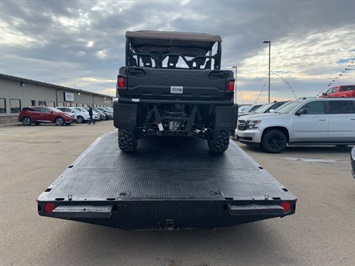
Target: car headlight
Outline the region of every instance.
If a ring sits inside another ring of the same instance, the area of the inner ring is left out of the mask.
[[[256,126],[261,123],[261,120],[247,120],[246,123],[246,129],[255,129],[259,128]]]

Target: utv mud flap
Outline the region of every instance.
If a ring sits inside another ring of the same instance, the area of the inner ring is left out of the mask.
[[[232,130],[234,131],[236,127],[238,112],[238,105],[235,105],[231,106],[216,106],[215,109],[215,128],[221,130],[228,130],[228,131]],[[233,119],[230,118],[232,117]]]
[[[114,104],[114,126],[117,128],[133,128],[136,126],[137,112],[137,104],[133,104],[121,103],[117,101]]]

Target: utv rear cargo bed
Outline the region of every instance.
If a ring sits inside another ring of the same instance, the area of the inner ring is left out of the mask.
[[[137,151],[134,155],[117,151],[117,133],[113,132],[98,139],[51,185],[38,198],[38,213],[43,216],[66,219],[131,230],[189,229],[204,228],[219,228],[271,218],[280,217],[293,214],[295,211],[296,197],[291,193],[254,161],[233,142],[224,154],[213,154],[208,151],[207,143],[200,138],[159,137],[142,140],[139,144]]]

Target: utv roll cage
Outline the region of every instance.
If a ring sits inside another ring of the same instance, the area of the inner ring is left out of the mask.
[[[136,67],[165,68],[178,68],[201,69],[212,69],[219,70],[221,66],[221,44],[222,40],[219,35],[213,35],[202,33],[176,32],[155,31],[126,31],[126,66]]]

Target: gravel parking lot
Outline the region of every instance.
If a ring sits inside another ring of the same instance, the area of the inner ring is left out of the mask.
[[[0,127],[0,187],[1,207],[0,222],[1,236],[0,265],[167,265],[171,266],[188,265],[198,266],[211,265],[355,265],[355,181],[350,174],[350,147],[339,149],[332,146],[289,146],[283,154],[269,154],[240,145],[244,150],[298,198],[296,214],[282,219],[273,219],[217,230],[140,232],[126,231],[70,221],[52,219],[38,216],[35,199],[52,182],[98,137],[115,130],[112,121],[102,121],[94,125],[78,124],[67,126],[44,125],[27,127],[20,125]]]

